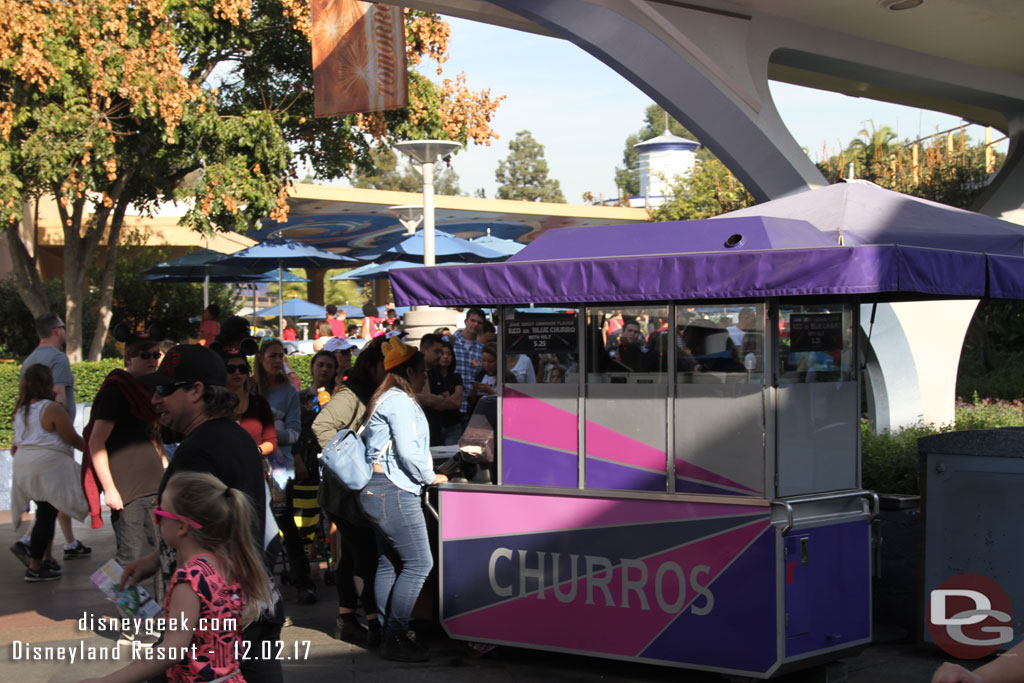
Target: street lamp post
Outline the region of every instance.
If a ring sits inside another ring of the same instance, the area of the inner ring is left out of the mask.
[[[424,266],[435,266],[434,170],[436,163],[462,147],[459,143],[440,140],[418,140],[395,143],[394,148],[418,164],[422,179],[423,193],[422,215],[424,239]],[[451,312],[444,309],[432,309],[427,306],[417,306],[405,315],[405,326],[411,342],[416,343],[422,335],[436,327],[451,324]],[[408,229],[409,224],[403,221],[403,225]],[[413,216],[402,216],[409,219]],[[393,211],[400,207],[392,207]]]
[[[407,235],[414,235],[416,231],[423,219],[424,209],[423,205],[398,205],[388,207],[390,212],[395,215],[406,230]]]
[[[424,266],[435,266],[434,182],[434,169],[437,162],[462,147],[461,143],[438,140],[416,140],[396,143],[393,148],[409,157],[420,166],[423,188]]]

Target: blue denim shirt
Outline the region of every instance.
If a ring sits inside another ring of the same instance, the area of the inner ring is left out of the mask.
[[[369,419],[364,434],[368,462],[373,462],[387,447],[389,440],[393,439],[393,446],[381,455],[379,463],[392,483],[403,490],[418,494],[423,486],[431,484],[434,480],[433,462],[429,448],[430,435],[427,420],[421,408],[409,395],[397,388],[392,388],[379,397],[373,413]]]

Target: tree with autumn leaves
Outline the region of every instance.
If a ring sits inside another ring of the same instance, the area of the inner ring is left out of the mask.
[[[82,308],[87,285],[100,289],[99,322],[87,355],[98,359],[109,324],[119,237],[127,210],[152,210],[163,200],[182,202],[188,207],[182,222],[198,231],[245,230],[263,219],[284,220],[287,212],[287,186],[301,160],[320,178],[333,178],[371,169],[373,147],[403,139],[431,137],[486,144],[496,136],[488,124],[501,98],[469,90],[463,76],[437,84],[410,71],[410,106],[401,110],[326,119],[314,119],[308,0],[78,0],[69,4],[41,0],[0,0],[0,217],[14,265],[17,290],[34,316],[48,307],[32,245],[36,201],[47,195],[56,199],[64,233],[64,278],[68,355],[73,361],[83,358]],[[407,52],[411,65],[432,58],[440,68],[447,55],[448,27],[436,14],[406,11]],[[102,281],[86,283],[86,273],[106,244]]]

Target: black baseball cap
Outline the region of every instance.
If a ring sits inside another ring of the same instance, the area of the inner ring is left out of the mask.
[[[144,376],[138,379],[147,387],[185,382],[201,382],[207,385],[226,386],[226,373],[225,364],[217,353],[206,347],[196,344],[180,344],[170,349],[165,355],[156,372]]]

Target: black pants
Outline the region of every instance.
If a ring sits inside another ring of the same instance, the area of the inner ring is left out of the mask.
[[[367,615],[378,613],[374,592],[374,581],[376,573],[377,557],[375,534],[373,528],[367,524],[355,524],[342,517],[328,513],[328,517],[338,528],[341,539],[341,552],[336,567],[336,583],[339,607],[355,610],[360,605]],[[357,574],[363,581],[363,588],[360,594],[356,589],[354,579]]]
[[[281,661],[275,658],[263,659],[260,654],[265,650],[277,654],[276,642],[281,639],[282,624],[276,618],[272,618],[274,623],[263,617],[245,628],[242,635],[243,640],[251,644],[250,651],[254,657],[240,663],[240,670],[246,683],[283,683],[283,674]],[[283,618],[283,606],[279,601],[277,607],[277,614]],[[262,646],[262,642],[270,642],[274,647],[268,649]]]
[[[295,524],[291,506],[291,495],[287,498],[289,502],[287,511],[280,512],[275,510],[274,515],[275,520],[282,533],[289,571],[289,578],[293,585],[302,586],[310,583],[310,566],[301,537]]]
[[[41,561],[54,536],[58,511],[46,501],[35,501],[37,507],[35,521],[30,539],[30,558]]]

